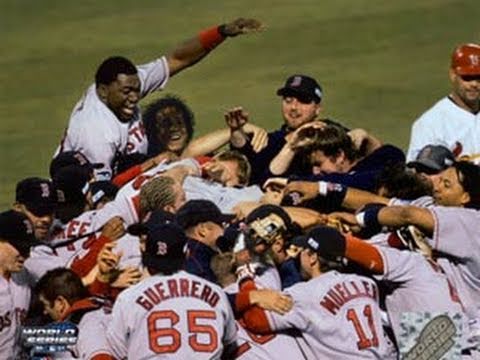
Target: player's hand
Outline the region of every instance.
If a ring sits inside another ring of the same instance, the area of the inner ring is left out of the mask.
[[[283,191],[288,183],[288,178],[277,177],[273,177],[266,180],[262,187],[265,190],[270,189],[273,191]]]
[[[97,279],[102,282],[107,283],[111,281],[117,274],[117,269],[119,261],[122,255],[122,252],[117,253],[113,252],[114,246],[115,248],[115,243],[111,242],[105,244],[99,254],[97,258],[97,264],[98,268]]]
[[[126,288],[133,285],[137,284],[142,278],[142,273],[138,267],[129,266],[119,272],[118,277],[112,282],[111,286],[118,288]]]
[[[223,184],[226,184],[228,174],[226,174],[224,165],[217,161],[213,160],[205,163],[201,166],[202,172],[205,173],[210,180]]]
[[[224,25],[223,26],[223,35],[230,37],[234,37],[238,35],[243,34],[260,31],[264,29],[263,24],[259,21],[255,19],[251,18],[238,18],[233,21]]]
[[[369,134],[363,129],[359,128],[355,129],[353,129],[348,132],[348,136],[350,137],[355,148],[355,149],[360,150],[365,141],[368,141]]]
[[[327,226],[329,222],[331,227],[337,227],[332,225],[338,222],[342,224],[340,230],[344,233],[348,232],[357,233],[361,231],[362,229],[357,220],[355,214],[350,213],[346,212],[333,212],[328,215]]]
[[[252,138],[250,142],[252,146],[252,149],[257,153],[264,149],[268,144],[268,134],[266,130],[250,123],[248,123],[244,125],[243,129],[246,134],[248,134],[252,135]]]
[[[310,145],[314,142],[315,138],[314,133],[315,135],[315,130],[324,128],[327,125],[323,122],[319,121],[314,121],[305,124],[301,126],[292,133],[287,136],[287,142],[289,146],[293,151],[297,151],[306,147]]]
[[[122,218],[118,216],[112,218],[104,225],[102,230],[101,235],[108,238],[113,241],[117,240],[125,234],[125,229],[124,222]]]
[[[295,197],[294,205],[297,205],[297,203],[301,203],[305,201],[313,199],[318,196],[319,192],[318,191],[319,187],[317,182],[299,181],[294,181],[287,184],[284,190],[284,196],[288,196]]]
[[[270,204],[280,206],[281,203],[283,198],[283,191],[278,191],[274,190],[270,187],[265,190],[264,195],[260,198],[260,203],[265,204]]]
[[[293,305],[293,302],[290,296],[285,295],[278,291],[267,289],[263,289],[259,290],[254,290],[250,291],[250,303],[258,306],[267,311],[273,311],[281,315],[288,313],[291,309]]]
[[[228,111],[224,113],[224,117],[227,125],[230,129],[232,131],[236,131],[242,128],[249,120],[249,116],[248,112],[244,111],[242,107],[238,106],[228,110]]]
[[[232,211],[236,216],[236,220],[241,220],[246,218],[255,208],[259,206],[259,202],[247,201],[243,201],[238,203],[233,207]]]
[[[166,164],[171,162],[174,161],[178,160],[178,156],[172,152],[168,151],[166,151],[159,154],[152,158],[154,165]]]

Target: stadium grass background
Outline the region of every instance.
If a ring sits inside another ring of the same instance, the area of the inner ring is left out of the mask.
[[[0,29],[2,44],[0,83],[0,211],[5,209],[13,202],[15,183],[25,176],[48,176],[48,164],[63,132],[73,105],[92,81],[97,65],[108,55],[124,55],[139,65],[167,52],[178,42],[207,27],[234,19],[239,16],[255,17],[266,23],[266,30],[262,33],[227,41],[199,65],[180,74],[171,81],[164,92],[152,95],[142,101],[142,106],[167,93],[179,94],[191,106],[196,115],[198,134],[223,126],[223,111],[233,106],[242,105],[251,113],[251,121],[272,130],[281,124],[280,103],[275,91],[291,73],[309,73],[320,81],[324,89],[324,115],[338,120],[352,127],[363,127],[382,138],[405,149],[408,144],[411,123],[421,113],[449,91],[447,72],[451,50],[459,42],[480,41],[478,0],[238,0],[234,1],[190,0],[0,0]]]

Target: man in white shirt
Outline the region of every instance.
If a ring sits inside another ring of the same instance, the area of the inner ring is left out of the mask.
[[[467,155],[474,159],[480,155],[480,44],[465,44],[456,48],[452,55],[451,65],[449,75],[452,86],[452,92],[446,97],[442,99],[415,121],[412,127],[410,143],[406,161],[413,161],[421,149],[427,145],[442,145],[450,149],[455,156]]]

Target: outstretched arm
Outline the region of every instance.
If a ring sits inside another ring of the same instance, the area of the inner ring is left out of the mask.
[[[167,60],[171,77],[174,75],[199,61],[217,46],[223,42],[228,37],[233,37],[255,31],[261,30],[262,25],[257,19],[252,19],[238,18],[232,22],[201,31],[198,35],[177,46],[171,53],[167,55]]]

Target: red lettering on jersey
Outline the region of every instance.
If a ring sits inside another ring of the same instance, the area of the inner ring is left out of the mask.
[[[218,302],[220,299],[219,294],[215,292],[212,295],[212,296],[208,302],[209,303],[211,307],[215,307],[218,303]]]
[[[145,296],[155,305],[160,303],[160,298],[157,293],[156,294],[152,288],[147,288],[144,292]]]
[[[206,302],[208,302],[208,299],[211,294],[212,290],[211,289],[208,285],[205,285],[200,296],[200,299]]]
[[[177,288],[177,283],[175,280],[171,279],[172,280],[168,280],[168,282],[167,282],[171,298],[172,297],[179,297],[178,286]]]
[[[199,298],[199,289],[200,283],[197,281],[192,281],[191,290],[191,296],[197,298]]]
[[[163,282],[159,282],[161,283],[158,283],[154,286],[156,291],[158,292],[159,296],[161,301],[163,301],[169,298],[169,297],[165,295],[165,289],[162,287],[164,286]]]
[[[180,284],[180,296],[183,297],[188,297],[189,295],[189,283],[187,279],[181,279],[179,280]]]
[[[90,223],[88,222],[82,222],[79,229],[79,235],[82,235],[86,233],[90,226]]]
[[[153,308],[153,304],[152,304],[142,296],[140,296],[136,299],[136,303],[142,306],[147,311]]]
[[[328,311],[334,315],[336,315],[337,312],[340,308],[341,306],[342,305],[337,303],[331,298],[327,295],[324,296],[320,303],[321,307],[322,306]]]
[[[76,236],[76,232],[78,227],[80,223],[79,222],[75,220],[71,220],[67,225],[67,231],[66,231],[68,239],[73,237]]]
[[[371,298],[375,300],[377,299],[377,290],[376,286],[369,283],[365,281],[362,281],[363,288],[358,286],[354,281],[350,281],[348,287],[346,282],[339,283],[334,285],[327,293],[320,302],[321,307],[322,306],[333,315],[336,315],[339,309],[346,303],[353,299],[361,297],[366,297]],[[349,290],[349,285],[351,287]]]

